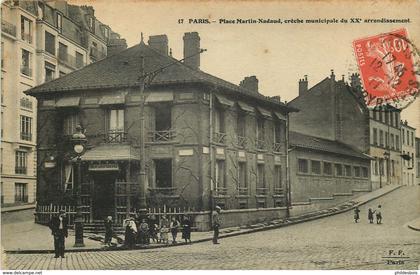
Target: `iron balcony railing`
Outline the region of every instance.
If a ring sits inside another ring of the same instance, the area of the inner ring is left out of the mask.
[[[276,142],[274,143],[273,144],[273,151],[276,152],[281,152],[282,150],[282,143]]]
[[[126,142],[127,138],[127,133],[121,130],[111,130],[106,133],[104,138],[104,142],[109,143],[121,143]]]
[[[226,140],[226,135],[227,137],[226,133],[216,132],[214,134],[214,142],[222,144],[225,144]]]
[[[149,140],[152,142],[168,142],[174,140],[176,136],[176,131],[171,129],[170,130],[154,131],[149,132]]]
[[[8,21],[2,19],[1,22],[1,27],[2,31],[6,33],[15,37],[16,37],[16,26],[9,22],[6,22]]]
[[[15,173],[18,174],[27,174],[27,167],[15,167]]]
[[[246,143],[246,137],[242,136],[238,136],[237,139],[237,145],[240,147],[245,147]]]
[[[149,188],[149,190],[151,193],[167,196],[172,196],[176,195],[177,188],[175,187],[152,187],[154,188]]]

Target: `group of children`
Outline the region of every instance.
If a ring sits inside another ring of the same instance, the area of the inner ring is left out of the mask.
[[[376,223],[381,225],[382,221],[381,205],[378,205],[378,207],[376,210],[372,210],[372,208],[369,208],[368,211],[368,217],[369,223],[374,223],[374,214],[376,214]],[[358,207],[357,206],[354,210],[354,218],[356,223],[359,221],[360,217],[359,215],[360,211]]]
[[[158,222],[155,216],[149,216],[148,219],[143,219],[136,224],[134,217],[128,219],[124,222],[126,230],[125,233],[125,242],[128,247],[133,247],[137,243],[142,245],[146,245],[150,244],[150,239],[155,243],[169,244],[169,232],[172,236],[172,243],[175,245],[177,237],[179,228],[182,228],[182,237],[185,241],[185,243],[190,242],[191,244],[191,229],[192,225],[190,219],[185,215],[183,219],[181,224],[174,216],[170,221],[164,214]]]

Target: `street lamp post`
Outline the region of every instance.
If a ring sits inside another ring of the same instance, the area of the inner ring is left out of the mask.
[[[77,156],[77,184],[75,185],[76,205],[76,214],[74,223],[75,225],[75,242],[74,247],[84,247],[83,230],[83,218],[82,214],[81,189],[81,180],[82,182],[81,173],[81,157],[85,150],[84,144],[87,142],[86,136],[82,133],[82,128],[79,124],[76,128],[76,132],[72,136],[72,142],[74,146],[73,149]]]

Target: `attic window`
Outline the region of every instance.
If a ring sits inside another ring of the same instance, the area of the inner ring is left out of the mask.
[[[122,62],[124,65],[128,65],[129,63],[129,61],[124,61]]]

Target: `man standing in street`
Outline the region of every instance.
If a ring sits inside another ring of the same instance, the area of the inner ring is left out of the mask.
[[[54,242],[55,258],[61,257],[64,258],[65,244],[65,239],[68,235],[68,220],[67,218],[64,210],[60,210],[58,216],[54,216],[51,220],[49,226],[51,230],[54,237]]]
[[[219,217],[221,209],[218,205],[217,207],[216,205],[215,210],[212,215],[212,224],[214,232],[213,240],[213,244],[219,244],[218,239],[219,232],[219,228],[221,224],[220,217],[220,215]]]

